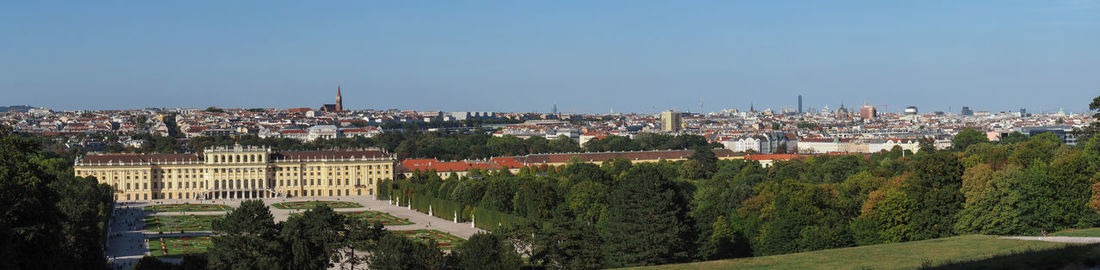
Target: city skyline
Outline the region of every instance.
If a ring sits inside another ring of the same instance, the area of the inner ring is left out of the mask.
[[[957,111],[963,106],[990,111],[1084,111],[1083,102],[1100,90],[1100,79],[1091,74],[1100,61],[1093,48],[1100,47],[1100,1],[1067,0],[1038,2],[900,3],[853,1],[843,3],[736,3],[716,2],[672,3],[648,2],[614,3],[561,2],[534,4],[499,2],[419,4],[413,3],[223,3],[215,8],[199,3],[167,5],[136,2],[115,3],[11,4],[0,12],[0,24],[14,26],[1,29],[0,91],[5,95],[2,106],[25,104],[62,110],[203,107],[309,107],[332,102],[331,88],[342,84],[348,109],[407,109],[414,110],[547,112],[556,102],[560,112],[601,113],[608,111],[654,113],[673,108],[695,112],[699,99],[705,100],[705,111],[750,107],[779,109],[795,105],[795,96],[804,95],[804,108],[856,106],[864,103],[920,107],[922,112]]]

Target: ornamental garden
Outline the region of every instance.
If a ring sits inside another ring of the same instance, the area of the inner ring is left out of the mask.
[[[326,205],[331,208],[358,208],[363,206],[359,204],[354,202],[336,201],[305,201],[301,202],[284,202],[272,204],[271,206],[281,209],[311,209],[319,205]]]
[[[387,213],[375,211],[357,211],[353,212],[336,212],[340,215],[372,224],[377,222],[385,226],[407,225],[416,224],[407,219],[398,217],[397,217]],[[300,213],[291,213],[290,216],[299,217],[303,215]]]
[[[390,231],[393,233],[407,237],[418,243],[426,243],[432,240],[434,240],[437,246],[441,249],[451,249],[465,241],[465,240],[451,234],[437,230],[431,230],[421,229],[419,230],[412,230]]]
[[[149,238],[149,251],[152,256],[157,257],[170,257],[181,256],[191,254],[197,254],[206,253],[208,249],[213,245],[209,236],[198,236],[194,237],[171,237]]]
[[[233,209],[227,205],[215,204],[193,204],[185,203],[183,204],[161,204],[145,206],[143,209],[147,211],[164,212],[198,212],[221,211],[229,211]]]
[[[218,215],[166,215],[162,216],[146,216],[144,219],[145,227],[151,231],[168,233],[185,231],[211,231],[211,227],[212,221],[222,217]]]

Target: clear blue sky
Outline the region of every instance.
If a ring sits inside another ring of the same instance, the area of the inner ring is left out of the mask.
[[[892,112],[904,105],[917,105],[924,112],[969,106],[976,110],[1083,110],[1091,98],[1100,95],[1100,0],[1000,1],[722,1],[129,1],[10,1],[0,4],[0,105],[27,104],[62,109],[102,109],[159,107],[313,107],[333,102],[337,82],[343,85],[345,107],[459,111],[548,111],[554,102],[562,112],[653,112],[669,108],[696,111],[702,96],[706,112],[727,108],[775,108],[795,104],[797,93],[812,107],[888,103]]]

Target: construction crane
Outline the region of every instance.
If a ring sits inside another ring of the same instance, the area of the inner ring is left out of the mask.
[[[888,104],[878,104],[880,105],[876,105],[876,107],[883,107],[883,110],[880,112],[887,113],[888,113]]]

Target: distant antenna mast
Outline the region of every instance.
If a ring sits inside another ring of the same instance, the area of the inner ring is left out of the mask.
[[[700,95],[699,102],[699,111],[700,115],[704,114],[703,109],[703,99]]]

